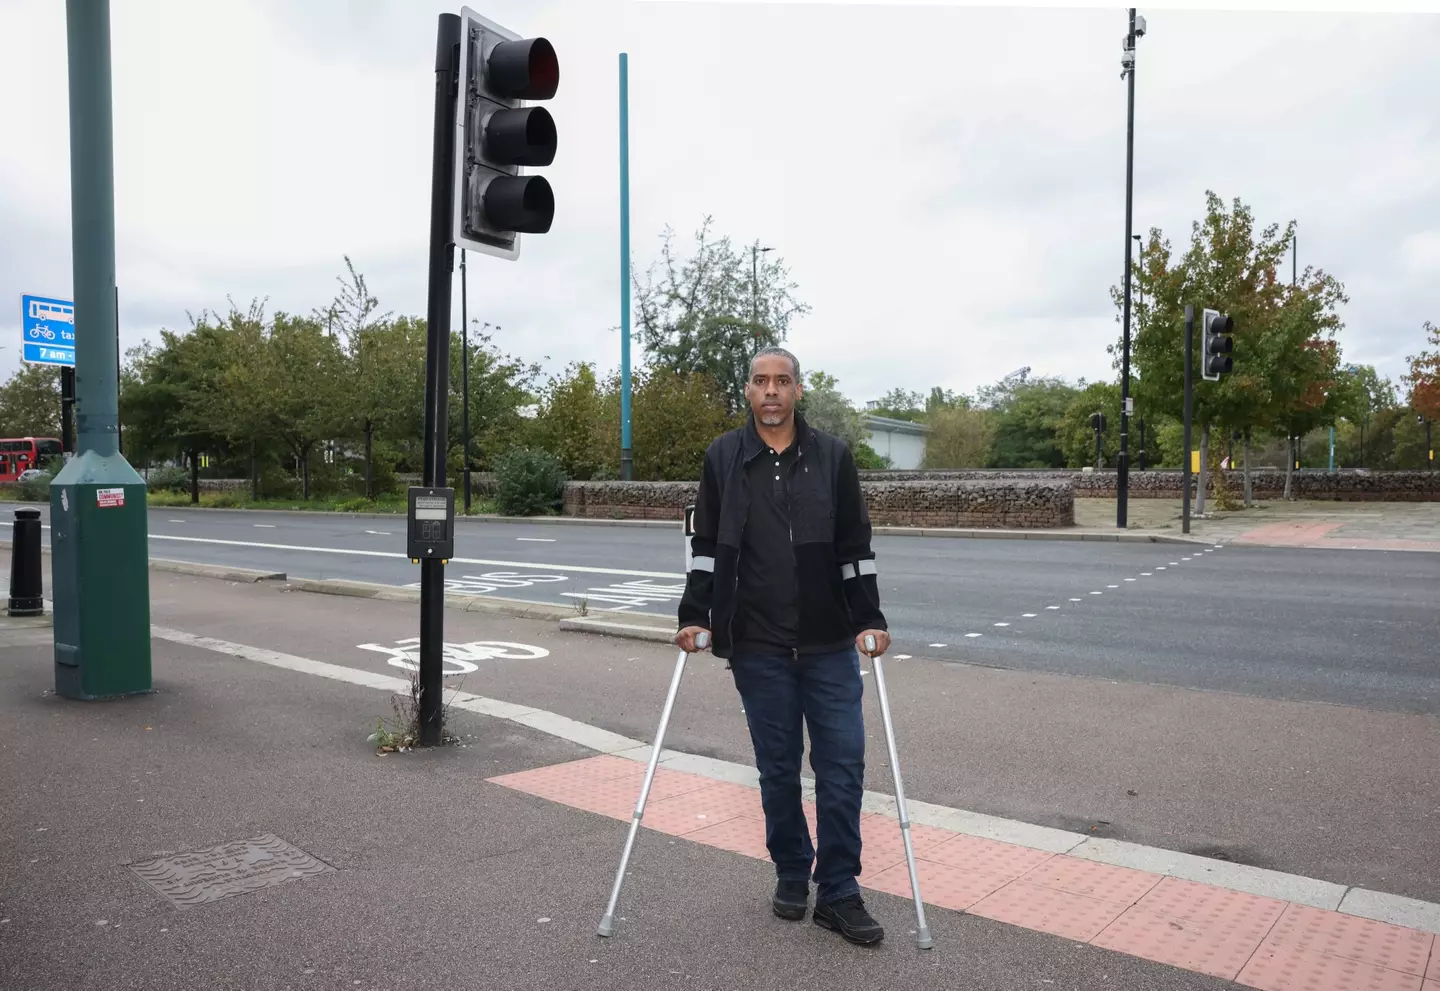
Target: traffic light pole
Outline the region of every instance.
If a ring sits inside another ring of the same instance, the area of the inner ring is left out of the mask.
[[[437,35],[436,72],[427,312],[427,356],[425,394],[424,485],[429,488],[444,488],[446,481],[446,467],[450,326],[453,283],[454,244],[452,238],[454,183],[457,80],[461,26],[458,14],[440,14]],[[444,628],[444,562],[433,559],[421,560],[420,675],[419,714],[421,745],[438,745],[441,731],[442,659]]]
[[[463,473],[463,498],[464,514],[468,516],[471,512],[471,442],[469,420],[469,374],[470,366],[468,344],[468,333],[466,252],[462,249],[460,253],[462,330],[462,443]]]
[[[1125,248],[1122,369],[1122,399],[1117,467],[1117,528],[1128,528],[1128,436],[1130,381],[1132,260],[1134,116],[1135,86],[1135,67],[1133,59],[1136,46],[1136,9],[1132,7],[1129,11],[1128,45],[1133,58],[1128,70],[1125,224]]]
[[[1193,304],[1185,304],[1185,342],[1183,400],[1183,484],[1182,534],[1190,533],[1191,511],[1191,477],[1192,410],[1193,404],[1192,364],[1194,312]]]
[[[118,403],[112,86],[109,0],[66,0],[73,282],[75,305],[75,411],[77,450],[50,486],[56,693],[67,698],[96,699],[146,692],[151,689],[151,641],[149,607],[148,544],[145,482],[120,454]]]
[[[628,109],[628,54],[621,52],[619,57],[620,253],[621,333],[621,480],[628,481],[632,479],[633,465],[631,416],[631,373],[630,360],[631,326],[630,267],[631,263],[630,236]]]

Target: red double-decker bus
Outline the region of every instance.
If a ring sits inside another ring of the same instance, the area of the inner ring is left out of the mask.
[[[44,438],[27,437],[0,439],[0,483],[16,481],[23,472],[32,468],[40,468],[45,459],[62,454],[62,446],[60,440],[55,438]]]

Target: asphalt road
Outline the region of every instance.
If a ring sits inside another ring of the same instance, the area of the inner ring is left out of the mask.
[[[896,639],[894,653],[951,662],[1440,715],[1440,555],[1412,553],[1088,542],[881,537],[875,540],[887,619]],[[673,614],[683,579],[683,537],[674,529],[463,521],[457,529],[456,558],[446,571],[453,590],[562,603],[585,602],[589,610]],[[150,511],[151,553],[157,557],[286,572],[290,576],[418,585],[418,570],[404,557],[404,519],[159,509]]]

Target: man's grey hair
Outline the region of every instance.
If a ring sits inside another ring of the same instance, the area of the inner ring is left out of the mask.
[[[768,346],[760,350],[752,357],[751,372],[753,377],[754,362],[762,357],[771,356],[783,357],[791,362],[793,370],[793,377],[796,382],[801,382],[801,370],[799,361],[794,354],[783,348],[776,346]]]

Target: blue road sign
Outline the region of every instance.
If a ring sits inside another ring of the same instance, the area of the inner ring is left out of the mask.
[[[75,309],[73,301],[32,295],[22,295],[22,316],[23,362],[34,364],[70,366],[75,365]]]

